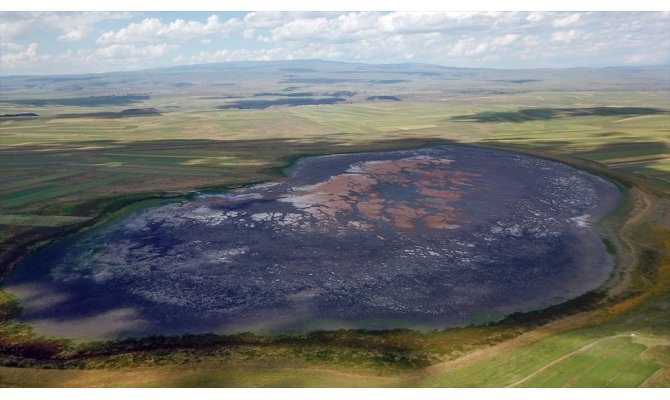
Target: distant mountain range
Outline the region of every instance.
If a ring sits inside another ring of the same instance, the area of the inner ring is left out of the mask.
[[[255,61],[176,66],[143,70],[92,74],[40,76],[3,76],[0,80],[0,99],[24,98],[33,94],[54,93],[84,95],[114,95],[175,93],[226,96],[250,96],[258,92],[278,91],[287,93],[314,89],[345,90],[375,86],[388,89],[383,94],[394,94],[418,89],[443,91],[502,92],[535,90],[571,91],[618,90],[670,90],[670,66],[545,69],[505,69],[459,68],[413,63],[391,64],[369,64],[316,60],[294,60],[290,61]]]

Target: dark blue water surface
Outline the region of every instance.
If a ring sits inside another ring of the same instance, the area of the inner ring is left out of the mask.
[[[618,189],[605,180],[562,164],[538,158],[490,150],[456,146],[443,146],[416,150],[314,157],[296,163],[286,180],[218,195],[202,195],[193,201],[146,208],[48,246],[29,255],[3,283],[3,289],[17,295],[25,308],[22,319],[33,324],[38,332],[73,337],[103,337],[254,330],[299,330],[350,327],[375,328],[440,328],[499,318],[512,312],[543,307],[574,297],[602,284],[611,272],[613,262],[591,224],[617,205]]]

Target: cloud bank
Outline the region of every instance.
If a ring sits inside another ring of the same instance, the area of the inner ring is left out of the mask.
[[[520,68],[660,64],[670,63],[670,12],[360,12],[339,13],[305,12],[194,13],[126,13],[122,12],[62,13],[27,13],[9,12],[0,14],[0,74],[44,74],[100,72],[184,64],[247,60],[323,59],[378,63],[419,62],[464,67]]]

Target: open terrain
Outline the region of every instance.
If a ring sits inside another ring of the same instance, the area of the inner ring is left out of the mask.
[[[548,310],[513,316],[497,324],[422,333],[411,331],[339,331],[278,338],[249,335],[186,337],[88,343],[42,337],[10,319],[20,311],[12,296],[0,292],[0,386],[633,386],[670,386],[670,328],[667,317],[670,300],[670,95],[667,67],[512,71],[452,69],[422,65],[378,66],[310,61],[293,71],[291,63],[224,64],[152,71],[152,80],[141,74],[127,73],[55,77],[3,77],[0,86],[0,155],[0,274],[6,274],[29,249],[151,202],[158,203],[199,190],[212,190],[281,178],[282,169],[301,156],[374,150],[398,149],[453,142],[512,150],[558,160],[610,179],[620,185],[624,198],[620,207],[598,226],[617,260],[616,271],[601,290]],[[296,106],[289,98],[312,106]]]

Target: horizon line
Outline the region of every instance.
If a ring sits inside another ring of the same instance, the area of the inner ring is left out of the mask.
[[[288,62],[286,63],[299,62],[318,61],[328,63],[353,64],[366,65],[392,66],[397,65],[415,65],[457,69],[469,69],[490,70],[511,71],[534,70],[554,70],[587,69],[628,68],[641,68],[670,67],[670,63],[661,64],[628,65],[586,66],[554,67],[507,68],[493,67],[462,67],[439,64],[426,63],[422,62],[400,62],[376,63],[336,60],[312,58],[305,59],[263,60],[246,60],[226,61],[211,63],[197,63],[155,67],[136,69],[101,72],[77,73],[51,74],[17,74],[5,75],[0,72],[0,77],[5,78],[33,77],[36,76],[74,76],[97,75],[139,72],[165,69],[180,68],[192,66],[220,65],[242,63],[253,63],[266,64]]]

